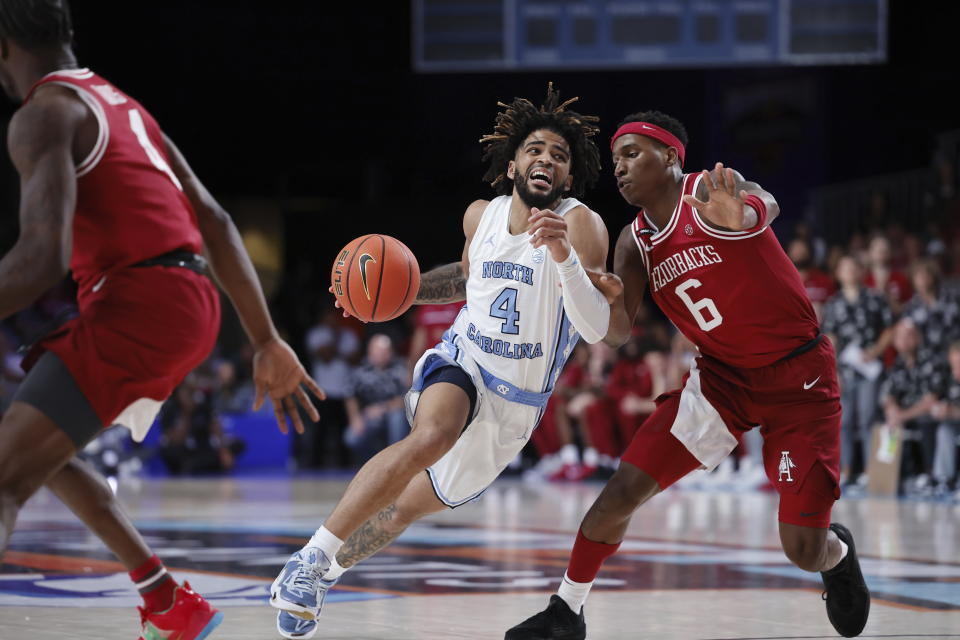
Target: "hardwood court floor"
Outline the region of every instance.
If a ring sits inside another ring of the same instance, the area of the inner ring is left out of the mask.
[[[578,522],[600,489],[600,484],[558,485],[500,481],[478,501],[414,524],[393,546],[347,573],[327,599],[317,639],[390,640],[501,638],[506,629],[542,608],[562,575]],[[825,616],[818,577],[792,568],[781,555],[776,537],[776,496],[762,492],[673,489],[649,502],[635,517],[620,553],[608,562],[586,606],[588,638],[677,640],[819,638],[837,637]],[[322,522],[346,484],[341,480],[242,477],[210,480],[150,480],[121,487],[120,496],[135,521],[178,579],[186,579],[225,612],[225,621],[210,639],[260,640],[279,637],[274,628],[275,612],[265,604],[268,585],[288,555]],[[118,563],[51,495],[41,492],[22,513],[10,552],[0,568],[0,640],[132,639],[138,636],[137,597]],[[862,638],[960,638],[960,508],[958,504],[862,498],[839,501],[833,516],[853,530],[874,597],[870,620]]]

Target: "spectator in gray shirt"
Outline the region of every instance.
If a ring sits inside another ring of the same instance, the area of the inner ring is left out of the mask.
[[[349,418],[349,426],[345,434],[345,442],[354,455],[354,464],[362,464],[379,450],[402,439],[409,431],[404,408],[404,395],[409,385],[408,374],[404,362],[394,356],[392,341],[385,334],[376,334],[369,340],[366,360],[353,372],[352,379],[353,394],[345,401]]]
[[[295,436],[294,444],[295,458],[298,467],[342,467],[349,464],[349,453],[344,444],[343,437],[348,424],[346,401],[352,394],[351,378],[360,350],[360,340],[351,329],[342,325],[338,310],[331,305],[321,312],[319,322],[308,331],[305,342],[310,359],[312,375],[327,393],[327,401],[317,404],[321,418],[319,422],[306,425],[307,431],[301,436]]]

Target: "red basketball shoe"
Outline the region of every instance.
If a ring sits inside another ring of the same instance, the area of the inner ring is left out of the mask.
[[[201,596],[192,590],[188,582],[184,582],[182,586],[176,587],[173,604],[166,610],[161,612],[152,612],[140,607],[142,630],[139,640],[203,640],[222,622],[223,614],[214,608]]]

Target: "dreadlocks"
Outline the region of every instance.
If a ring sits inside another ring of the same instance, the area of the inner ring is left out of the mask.
[[[0,0],[0,37],[7,38],[28,49],[60,45],[71,45],[73,36],[71,16],[66,0]]]
[[[580,98],[575,97],[561,103],[559,94],[549,82],[546,98],[539,110],[527,99],[515,98],[511,104],[497,103],[505,109],[497,114],[494,132],[479,139],[484,146],[483,161],[489,161],[489,167],[484,177],[501,196],[512,193],[513,181],[506,176],[509,161],[513,160],[520,144],[535,130],[546,129],[554,132],[563,137],[570,146],[571,158],[572,191],[574,196],[581,196],[586,188],[592,186],[598,179],[600,168],[599,152],[592,138],[600,129],[594,125],[600,119],[595,116],[585,116],[567,108]]]

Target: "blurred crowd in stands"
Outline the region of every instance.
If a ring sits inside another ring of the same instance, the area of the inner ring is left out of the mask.
[[[960,200],[956,192],[956,169],[938,168],[940,180],[921,224],[909,211],[889,210],[881,193],[870,199],[852,232],[836,243],[825,241],[815,216],[791,225],[786,218],[776,223],[776,231],[803,280],[820,319],[837,352],[842,391],[842,482],[846,492],[866,489],[877,448],[895,446],[900,472],[900,494],[959,498],[957,450],[960,433]],[[356,467],[409,430],[403,402],[413,365],[424,350],[437,343],[462,304],[414,307],[405,317],[387,324],[365,325],[341,316],[330,299],[319,301],[318,318],[297,344],[316,381],[326,390],[328,400],[318,406],[322,419],[291,439],[291,466],[296,469],[342,469]],[[578,344],[528,447],[509,470],[535,480],[568,481],[609,477],[636,428],[654,409],[657,396],[680,385],[697,349],[674,329],[647,297],[629,342],[617,351],[603,345]],[[162,432],[158,452],[171,474],[230,471],[242,456],[245,444],[224,430],[220,415],[248,412],[255,398],[251,378],[252,351],[247,345],[232,353],[216,353],[189,377],[165,405],[157,426]],[[69,309],[70,287],[66,284],[0,327],[0,410],[4,409],[21,375],[17,346],[43,333],[45,322]],[[752,433],[712,477],[756,487],[764,483],[758,435]]]

